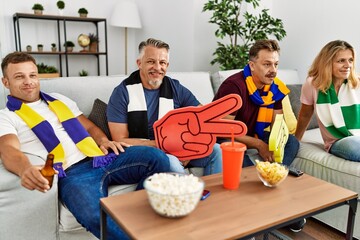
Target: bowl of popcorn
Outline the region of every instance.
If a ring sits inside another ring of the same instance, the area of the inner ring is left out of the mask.
[[[274,187],[278,185],[283,181],[285,180],[287,176],[289,171],[288,167],[282,164],[275,162],[265,162],[257,160],[255,160],[256,162],[256,167],[258,175],[263,184],[268,187]]]
[[[173,218],[186,216],[195,209],[201,197],[205,185],[203,180],[191,174],[190,175],[177,173],[157,173],[147,178],[144,182],[144,187],[146,190],[150,204],[156,213],[160,214],[162,216]]]

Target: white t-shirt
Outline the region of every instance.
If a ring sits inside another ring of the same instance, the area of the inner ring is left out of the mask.
[[[313,78],[309,77],[303,85],[302,88],[301,95],[300,99],[303,104],[307,105],[311,105],[315,108],[314,109],[316,115],[316,104],[318,96],[318,91],[312,84],[312,82]],[[333,143],[337,140],[325,127],[317,117],[317,120],[319,127],[324,143],[324,147],[327,152],[330,148]]]
[[[21,118],[15,113],[6,108],[1,110],[0,111],[0,137],[7,134],[16,134],[20,142],[20,147],[22,152],[39,156],[45,159],[48,153],[46,149],[39,139]],[[53,128],[64,149],[66,162],[62,167],[65,169],[83,159],[86,157],[76,146],[65,130],[55,114],[49,109],[47,104],[42,100],[40,100],[35,102],[26,104],[48,121]],[[48,94],[66,104],[76,117],[82,114],[75,102],[60,94],[56,93]]]

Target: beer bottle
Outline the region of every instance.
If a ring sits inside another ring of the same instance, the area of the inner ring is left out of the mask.
[[[55,170],[53,168],[54,155],[50,153],[50,154],[47,155],[47,158],[44,166],[40,171],[43,176],[49,181],[49,185],[51,189],[52,186],[53,180],[55,174]]]

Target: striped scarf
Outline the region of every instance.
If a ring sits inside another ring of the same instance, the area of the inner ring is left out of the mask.
[[[127,90],[129,95],[128,114],[128,120],[129,138],[148,138],[148,127],[147,106],[143,87],[140,76],[139,71],[136,71],[130,75],[128,79],[125,80]],[[165,115],[169,111],[174,109],[173,94],[169,78],[165,76],[161,85],[160,88],[159,109],[158,118],[159,119]]]
[[[116,158],[115,154],[111,153],[106,156],[104,154],[81,124],[66,105],[62,102],[40,91],[40,96],[48,105],[51,111],[53,111],[72,140],[80,151],[88,157],[93,157],[93,166],[98,167],[106,165]],[[48,121],[46,120],[30,107],[18,99],[8,95],[7,109],[14,112],[25,122],[38,138],[44,146],[48,152],[54,154],[54,167],[59,173],[59,177],[65,177],[66,175],[62,166],[65,161],[66,156],[62,145],[56,135],[54,130]]]
[[[255,126],[255,137],[262,138],[264,133],[264,129],[271,125],[273,114],[274,103],[278,101],[283,99],[290,91],[282,81],[276,77],[271,85],[265,85],[262,93],[258,90],[252,78],[251,71],[249,65],[246,65],[243,71],[244,73],[245,80],[249,94],[250,98],[256,105],[260,106],[259,108],[256,125]]]
[[[317,114],[319,119],[329,132],[336,138],[340,139],[345,137],[354,135],[356,136],[360,136],[360,88],[353,89],[346,79],[341,86],[338,95],[336,92],[335,88],[333,84],[331,84],[330,88],[324,93],[320,91],[318,92],[318,96],[316,104],[316,108]]]

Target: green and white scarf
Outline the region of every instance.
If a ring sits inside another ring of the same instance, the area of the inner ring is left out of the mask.
[[[330,88],[324,93],[320,91],[318,92],[318,96],[316,104],[316,108],[317,114],[319,119],[329,132],[336,138],[342,138],[353,135],[360,136],[360,88],[353,89],[346,79],[341,86],[338,94],[336,94],[335,88],[333,84],[331,84]]]

